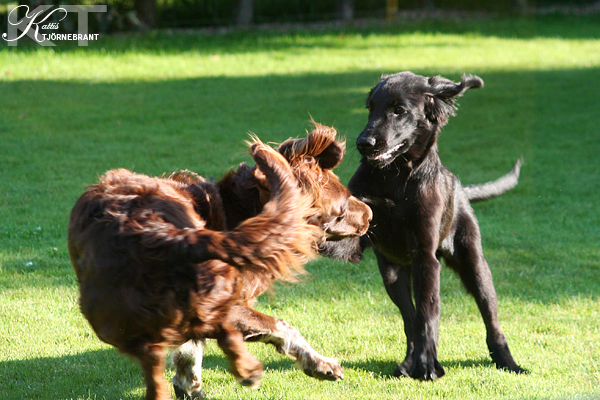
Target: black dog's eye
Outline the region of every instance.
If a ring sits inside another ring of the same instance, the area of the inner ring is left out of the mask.
[[[404,108],[400,107],[396,107],[394,111],[394,114],[399,115],[401,115],[405,113],[407,111]]]

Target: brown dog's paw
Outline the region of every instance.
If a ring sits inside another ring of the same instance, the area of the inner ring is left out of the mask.
[[[344,379],[343,369],[335,359],[327,357],[323,357],[317,360],[310,360],[310,362],[304,363],[301,367],[306,375],[307,375],[320,380],[336,381]]]
[[[291,173],[291,170],[288,163],[282,155],[275,150],[258,139],[258,137],[252,137],[253,141],[248,142],[250,149],[250,154],[263,173],[268,174],[268,170],[276,168],[282,168]]]
[[[236,363],[235,368],[232,368],[232,372],[235,377],[240,385],[248,387],[255,389],[259,387],[261,382],[261,379],[263,372],[262,364],[257,360],[248,358],[242,363]]]
[[[179,385],[174,384],[174,389],[176,397],[176,399],[181,400],[203,400],[204,398],[204,394],[202,388],[194,389],[189,393],[185,390],[178,386]]]

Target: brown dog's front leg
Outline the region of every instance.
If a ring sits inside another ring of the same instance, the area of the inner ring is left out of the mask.
[[[260,385],[260,379],[262,375],[262,365],[247,349],[244,342],[242,333],[228,323],[222,324],[222,332],[217,338],[217,342],[219,346],[223,351],[229,360],[231,371],[241,385],[256,388]]]
[[[229,319],[244,336],[245,341],[254,342],[258,341],[274,345],[279,352],[295,360],[304,373],[317,379],[334,381],[344,379],[343,370],[335,359],[323,356],[316,352],[307,342],[297,329],[287,322],[277,318],[263,314],[247,307],[238,306],[229,313]]]

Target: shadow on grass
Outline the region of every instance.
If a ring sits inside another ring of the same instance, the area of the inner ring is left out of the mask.
[[[495,368],[495,364],[489,359],[479,358],[481,359],[454,360],[442,360],[441,362],[444,367],[451,368],[465,369],[466,368]]]
[[[80,354],[57,357],[46,357],[0,362],[0,399],[33,399],[48,400],[61,398],[104,399],[133,398],[138,399],[140,396],[131,392],[143,386],[143,381],[141,371],[133,362],[111,349],[86,352]]]
[[[393,373],[398,362],[402,361],[403,355],[398,354],[398,360],[389,359],[385,360],[379,359],[367,359],[362,361],[350,362],[341,362],[342,367],[346,369],[353,369],[371,373],[378,379],[386,380],[399,378],[393,376]]]
[[[404,358],[404,354],[399,353],[396,359],[383,360],[381,359],[367,359],[363,361],[351,362],[342,362],[342,367],[360,370],[373,374],[376,378],[384,380],[393,379],[405,379],[403,378],[399,378],[393,375],[395,369],[398,363],[402,362]],[[440,362],[445,369],[484,368],[495,367],[494,363],[490,360],[486,359],[466,359],[464,360],[440,360]]]
[[[52,400],[69,398],[78,399],[138,399],[145,388],[141,369],[134,359],[120,354],[114,349],[103,349],[79,354],[57,357],[46,357],[0,362],[0,400],[30,399],[41,400]],[[303,374],[290,358],[282,358],[263,363],[264,370],[278,371],[293,370],[299,374]],[[225,355],[204,355],[203,370],[218,369],[228,371],[229,365]],[[205,384],[210,386],[211,382],[205,379]],[[170,375],[175,372],[167,370]],[[235,378],[231,377],[233,383]]]
[[[364,98],[381,71],[362,71],[334,74],[306,74],[227,78],[205,78],[144,82],[93,83],[38,81],[0,82],[0,135],[1,139],[0,224],[1,252],[10,255],[1,259],[2,279],[13,287],[74,284],[62,272],[71,270],[66,249],[66,225],[70,209],[84,188],[106,170],[121,167],[152,175],[188,168],[208,177],[219,177],[231,167],[249,159],[243,142],[250,130],[266,141],[278,142],[305,134],[310,113],[319,122],[335,125],[348,142],[348,155],[337,171],[343,182],[348,182],[360,159],[353,144],[365,122]],[[597,209],[600,197],[597,187],[599,166],[598,117],[589,110],[600,109],[595,86],[600,70],[591,68],[576,70],[485,73],[486,88],[464,95],[458,113],[440,135],[441,160],[466,184],[486,181],[504,174],[519,155],[524,154],[526,161],[518,188],[499,198],[477,206],[484,244],[493,271],[499,263],[505,264],[495,272],[499,295],[535,300],[597,293],[599,225]],[[340,266],[340,273],[319,275],[319,260],[313,272],[327,289],[338,286],[338,278],[347,281],[348,287],[357,286],[352,277],[353,267]],[[369,273],[379,278],[375,268]]]

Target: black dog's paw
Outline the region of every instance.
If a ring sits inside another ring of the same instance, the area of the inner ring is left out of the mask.
[[[513,366],[515,367],[504,367],[500,368],[500,369],[514,373],[519,374],[528,374],[531,372],[528,370],[524,369],[517,365]]]
[[[410,377],[410,373],[409,372],[411,368],[412,363],[405,360],[403,363],[398,363],[393,373],[394,378],[395,377]]]
[[[410,370],[409,376],[415,379],[426,381],[432,381],[440,378],[445,375],[445,370],[441,365],[436,358],[432,357],[419,357],[413,364]]]
[[[490,355],[497,368],[503,370],[511,372],[518,374],[528,374],[529,372],[518,365],[514,360],[511,354],[507,344],[505,340],[504,340],[490,346],[491,350]]]
[[[496,362],[496,366],[498,369],[518,374],[529,374],[528,370],[522,368],[513,361],[512,363],[502,363]]]

